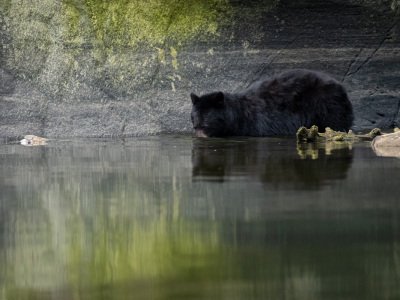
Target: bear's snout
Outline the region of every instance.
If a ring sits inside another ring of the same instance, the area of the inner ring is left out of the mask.
[[[206,133],[205,133],[203,129],[196,129],[195,132],[196,137],[208,137]]]

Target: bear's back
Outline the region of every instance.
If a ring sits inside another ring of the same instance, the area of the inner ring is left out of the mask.
[[[344,87],[339,82],[329,75],[320,72],[302,69],[296,69],[287,71],[272,77],[265,77],[254,83],[245,90],[242,97],[249,103],[258,103],[257,107],[263,107],[265,118],[269,123],[274,122],[287,124],[281,118],[288,118],[291,120],[290,125],[290,129],[286,130],[291,133],[296,130],[301,126],[308,126],[317,125],[322,131],[326,126],[336,130],[349,130],[352,125],[353,119],[353,110]]]

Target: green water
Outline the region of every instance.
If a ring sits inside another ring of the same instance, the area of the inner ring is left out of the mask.
[[[26,147],[19,145],[0,145],[0,299],[265,299],[400,299],[400,159],[377,157],[366,143],[342,148],[332,145],[299,149],[293,139],[194,139],[190,137],[158,137],[103,141],[95,140],[53,141],[46,146]]]

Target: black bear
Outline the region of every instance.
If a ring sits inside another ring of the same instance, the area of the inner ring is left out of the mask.
[[[348,131],[352,125],[353,119],[353,112],[352,105],[343,86],[333,78],[326,74],[319,72],[307,70],[291,70],[270,78],[265,78],[255,82],[242,92],[233,93],[213,92],[199,97],[191,92],[191,98],[193,105],[191,116],[192,122],[197,136],[204,137],[294,135],[300,126],[309,127],[316,124],[322,130],[329,127],[337,131]]]

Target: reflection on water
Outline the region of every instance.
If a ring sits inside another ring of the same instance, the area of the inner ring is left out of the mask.
[[[227,142],[220,139],[198,139],[194,141],[192,160],[193,158],[193,179],[222,181],[229,180],[241,174],[254,180],[259,180],[264,183],[270,188],[278,188],[282,189],[295,188],[305,189],[316,188],[330,180],[339,179],[345,179],[352,162],[353,150],[348,144],[298,144],[296,148],[293,144],[293,140],[282,140],[272,144],[270,139],[251,139],[235,140]]]
[[[18,145],[0,145],[0,299],[396,299],[400,297],[400,252],[399,183],[400,160],[376,157],[368,145],[362,144],[342,148],[330,145],[326,147],[297,146],[292,139],[197,139],[167,136],[119,141],[93,141],[55,142],[43,147],[28,148]]]

